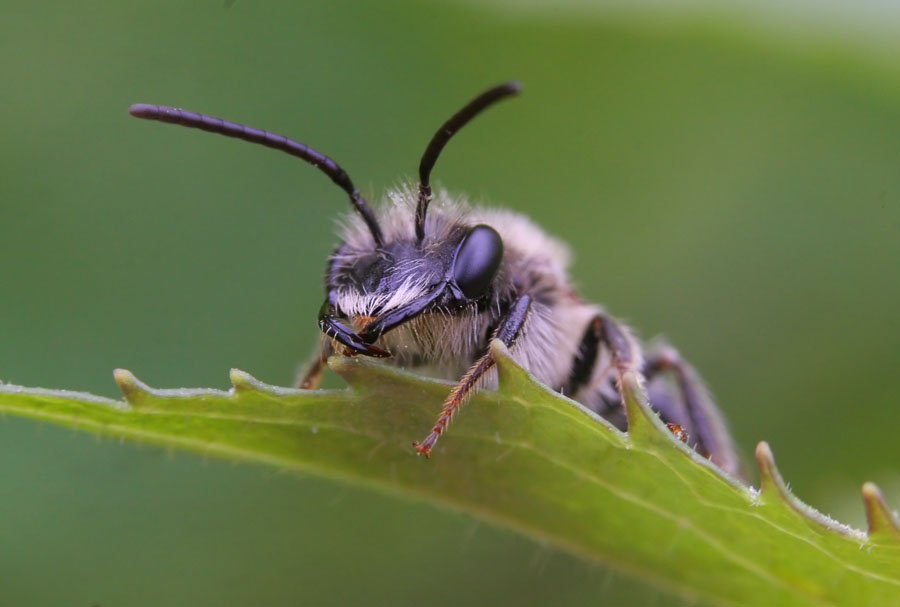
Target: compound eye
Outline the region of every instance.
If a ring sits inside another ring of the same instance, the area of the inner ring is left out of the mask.
[[[457,285],[465,296],[471,299],[477,298],[486,292],[497,272],[503,255],[503,245],[501,237],[493,228],[483,224],[472,227],[459,245],[453,269],[453,278]]]

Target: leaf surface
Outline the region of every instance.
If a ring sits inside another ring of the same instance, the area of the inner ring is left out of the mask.
[[[790,494],[778,473],[770,450],[764,442],[757,448],[762,490],[745,487],[674,438],[647,404],[638,376],[624,378],[630,432],[622,433],[586,409],[539,384],[509,358],[502,345],[494,343],[500,374],[500,390],[476,395],[437,446],[431,460],[416,457],[410,442],[428,432],[449,386],[362,359],[335,358],[329,363],[351,386],[344,390],[305,391],[268,386],[237,370],[231,372],[232,390],[153,390],[122,369],[114,374],[126,400],[116,401],[79,393],[26,388],[0,383],[0,412],[27,416],[95,432],[288,469],[302,470],[465,511],[595,561],[602,561],[690,597],[719,604],[762,605],[900,605],[900,527],[876,486],[867,482],[862,491],[870,532],[856,531],[823,516]]]

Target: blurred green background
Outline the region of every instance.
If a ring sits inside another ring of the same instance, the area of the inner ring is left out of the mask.
[[[785,476],[801,499],[852,524],[864,524],[857,489],[865,479],[879,482],[895,505],[900,503],[900,403],[894,383],[900,327],[900,61],[860,24],[841,29],[798,27],[797,16],[711,14],[693,2],[689,12],[571,7],[429,4],[401,1],[268,4],[254,2],[40,3],[0,0],[0,135],[0,380],[116,396],[111,369],[124,366],[155,387],[227,386],[227,369],[237,366],[270,383],[286,384],[314,346],[324,260],[334,246],[333,219],[349,205],[329,180],[293,158],[210,135],[136,121],[125,110],[134,101],[181,106],[294,136],[337,158],[372,199],[413,172],[430,134],[462,103],[486,86],[514,77],[525,84],[525,94],[477,121],[450,146],[434,174],[449,189],[528,213],[575,250],[574,278],[588,299],[601,302],[648,338],[664,334],[701,370],[716,395],[749,462],[756,441],[770,440]],[[21,419],[0,419],[0,605],[131,605],[484,604],[683,603],[602,565],[588,564],[461,514],[324,481],[106,440]]]

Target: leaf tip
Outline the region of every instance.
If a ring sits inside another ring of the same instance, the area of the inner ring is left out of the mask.
[[[868,525],[868,531],[871,536],[892,537],[896,540],[900,540],[900,522],[894,512],[889,508],[879,487],[875,483],[867,482],[862,485],[861,491],[864,503]]]
[[[774,455],[769,444],[765,441],[760,441],[757,445],[755,452],[756,459],[761,466],[765,463],[768,467],[770,465],[774,466]]]
[[[127,402],[134,405],[143,395],[149,392],[149,388],[142,382],[136,378],[134,374],[125,369],[118,368],[113,371],[114,379]]]
[[[490,344],[490,352],[496,365],[498,376],[498,380],[501,390],[506,386],[510,386],[535,385],[536,383],[530,374],[515,361],[506,345],[498,339],[493,339]]]
[[[490,344],[490,348],[492,353],[496,358],[500,358],[509,359],[509,351],[506,345],[499,339],[493,339]]]
[[[667,441],[673,438],[670,432],[660,430],[662,423],[647,401],[643,386],[642,378],[636,371],[626,371],[621,378],[621,391],[623,396],[628,426],[628,434],[636,444],[655,444],[662,435]]]
[[[498,339],[492,339],[489,346],[491,354],[497,366],[498,370],[501,374],[508,373],[510,369],[517,366],[511,356],[509,350],[505,344]]]
[[[259,382],[252,376],[248,373],[233,367],[229,372],[230,382],[236,391],[248,391],[255,390]]]
[[[769,444],[765,440],[758,443],[755,451],[755,455],[760,472],[760,492],[763,499],[770,496],[774,496],[781,502],[788,505],[796,510],[796,504],[790,490],[784,481],[776,465],[773,452]]]

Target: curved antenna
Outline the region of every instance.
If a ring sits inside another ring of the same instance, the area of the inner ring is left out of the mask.
[[[471,101],[448,120],[439,128],[430,141],[420,161],[418,199],[415,220],[415,227],[417,238],[421,242],[424,237],[425,221],[428,205],[431,201],[432,193],[430,185],[430,173],[443,149],[452,137],[471,120],[483,111],[497,102],[505,98],[519,93],[523,89],[518,82],[509,82],[494,87],[486,91]]]
[[[171,107],[142,104],[134,104],[129,109],[130,115],[140,118],[185,126],[244,140],[278,150],[302,159],[320,170],[349,195],[351,203],[360,214],[371,232],[377,246],[383,246],[384,242],[381,230],[373,211],[353,184],[346,172],[332,159],[303,144],[283,136],[225,120]]]

